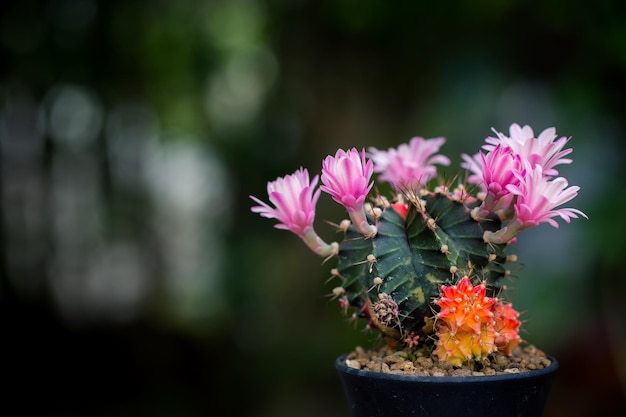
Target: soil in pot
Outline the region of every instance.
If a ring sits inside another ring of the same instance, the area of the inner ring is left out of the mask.
[[[491,355],[479,364],[474,364],[473,369],[467,365],[456,368],[445,362],[440,362],[435,358],[418,354],[411,355],[404,351],[395,350],[388,346],[377,349],[368,350],[358,347],[346,357],[346,365],[351,368],[393,374],[429,376],[471,376],[509,374],[542,369],[546,368],[552,363],[544,352],[538,349],[533,345],[529,345],[522,348],[516,348],[510,356],[497,352]]]

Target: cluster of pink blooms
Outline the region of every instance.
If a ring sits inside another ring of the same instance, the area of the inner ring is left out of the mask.
[[[486,232],[484,238],[486,242],[499,243],[508,243],[523,230],[546,222],[558,229],[558,223],[552,218],[558,216],[569,223],[571,218],[588,217],[579,210],[571,208],[556,208],[576,197],[579,187],[569,186],[565,178],[557,177],[558,173],[554,166],[571,163],[571,159],[565,158],[573,149],[563,149],[569,139],[564,136],[558,139],[554,127],[542,131],[535,139],[533,130],[528,126],[521,127],[514,123],[510,128],[510,138],[496,131],[497,138],[488,137],[483,148],[487,153],[480,152],[471,157],[465,154],[461,156],[465,162],[461,165],[470,171],[467,181],[480,187],[483,203],[471,214],[479,220],[493,212],[497,213],[502,221],[509,223],[497,232]]]
[[[399,192],[409,190],[418,191],[437,175],[436,165],[450,165],[450,160],[437,152],[446,140],[442,138],[425,139],[417,136],[408,143],[386,151],[372,148],[366,153],[364,149],[359,152],[356,148],[346,151],[339,149],[334,156],[330,155],[322,161],[321,186],[316,191],[319,175],[310,179],[308,171],[303,168],[268,183],[267,188],[270,205],[251,195],[250,197],[259,205],[252,207],[253,212],[278,221],[275,227],[289,230],[298,236],[316,253],[322,256],[331,256],[338,252],[338,244],[324,242],[314,230],[315,207],[321,191],[328,193],[337,202],[345,207],[355,228],[368,238],[376,234],[376,225],[368,223],[365,210],[366,199],[373,185],[372,178],[374,173],[379,173],[379,180],[392,184]],[[569,186],[565,178],[559,176],[555,166],[572,162],[566,157],[573,149],[563,149],[569,139],[562,137],[558,139],[554,128],[548,128],[535,137],[531,127],[514,124],[510,126],[510,137],[495,131],[497,137],[488,137],[482,151],[473,156],[463,155],[462,167],[468,170],[467,183],[479,187],[482,204],[471,213],[477,220],[495,212],[506,225],[496,232],[485,232],[484,241],[500,244],[510,242],[524,229],[546,223],[558,228],[557,216],[569,223],[571,218],[586,217],[585,213],[573,208],[556,208],[576,197],[579,187]]]

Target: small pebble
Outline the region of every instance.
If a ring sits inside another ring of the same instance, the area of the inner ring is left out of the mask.
[[[361,369],[361,365],[359,361],[357,360],[353,360],[350,359],[346,360],[346,366],[347,366],[354,369]]]

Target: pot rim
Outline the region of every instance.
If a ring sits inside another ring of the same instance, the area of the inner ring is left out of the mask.
[[[552,355],[545,355],[552,363],[546,368],[517,373],[505,374],[476,376],[472,375],[466,376],[430,376],[410,375],[387,373],[352,368],[345,365],[345,360],[348,355],[344,354],[335,359],[335,367],[339,372],[356,376],[389,381],[400,381],[404,380],[408,381],[432,383],[478,383],[508,381],[518,379],[531,379],[554,373],[559,367],[558,361]]]

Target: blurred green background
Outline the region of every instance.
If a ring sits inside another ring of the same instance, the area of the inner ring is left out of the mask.
[[[559,136],[571,136],[574,164],[562,167],[561,173],[582,190],[573,204],[591,217],[554,230],[548,224],[522,234],[517,247],[521,265],[511,282],[513,301],[525,320],[525,339],[557,357],[561,366],[544,416],[605,416],[626,405],[626,335],[625,278],[621,267],[625,242],[624,146],[626,99],[626,2],[603,0],[591,2],[482,0],[478,1],[272,0],[175,1],[101,0],[4,0],[0,5],[0,301],[2,325],[2,392],[0,407],[43,416],[349,416],[333,363],[336,356],[377,339],[343,318],[336,303],[329,301],[331,264],[323,264],[297,238],[250,212],[250,193],[266,200],[266,182],[303,166],[318,174],[322,158],[342,147],[394,147],[416,136],[448,138],[442,151],[453,159],[452,176],[463,152],[474,153],[494,128],[507,133],[510,123],[530,124],[537,132],[555,125]],[[345,213],[324,194],[318,207],[317,230],[330,241],[335,233],[323,220],[338,222]]]

